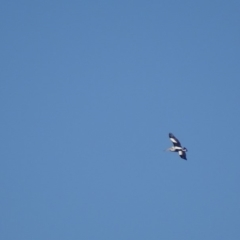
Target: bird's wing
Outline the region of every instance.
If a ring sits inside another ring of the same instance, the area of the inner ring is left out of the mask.
[[[181,147],[181,145],[178,139],[171,133],[169,133],[169,137],[174,146],[176,146]]]
[[[186,155],[187,154],[183,151],[178,151],[179,155],[182,159],[187,160]]]

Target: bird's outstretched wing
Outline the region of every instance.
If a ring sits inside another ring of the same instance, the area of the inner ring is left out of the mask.
[[[169,137],[174,146],[176,146],[181,147],[181,145],[178,139],[171,133],[169,133]]]
[[[178,151],[179,155],[182,159],[187,160],[186,155],[187,154],[183,151]]]

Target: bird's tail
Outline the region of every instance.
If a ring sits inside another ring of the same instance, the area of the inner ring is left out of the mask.
[[[167,149],[162,150],[164,151],[170,151],[168,147]]]

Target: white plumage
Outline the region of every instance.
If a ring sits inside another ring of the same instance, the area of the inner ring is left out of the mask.
[[[186,155],[187,149],[184,147],[182,147],[180,141],[171,133],[169,133],[169,136],[170,140],[173,144],[174,145],[166,150],[173,152],[178,152],[179,155],[182,159],[187,160]]]

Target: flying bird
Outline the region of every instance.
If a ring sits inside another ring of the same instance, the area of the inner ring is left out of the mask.
[[[167,151],[176,152],[178,152],[179,155],[182,159],[187,160],[186,155],[187,150],[186,148],[181,146],[181,144],[177,138],[171,133],[169,133],[169,136],[170,140],[173,144],[173,146],[167,149]]]

